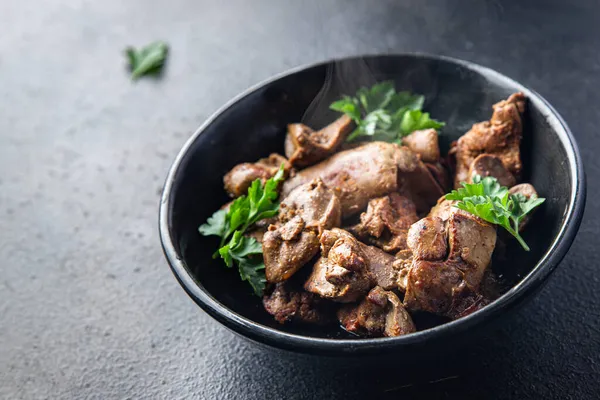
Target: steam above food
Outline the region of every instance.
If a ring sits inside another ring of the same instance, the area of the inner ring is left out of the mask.
[[[384,82],[332,103],[331,108],[343,114],[328,125],[315,128],[290,121],[282,148],[286,156],[273,154],[254,163],[248,162],[236,166],[224,176],[225,191],[236,200],[214,213],[200,228],[201,235],[216,235],[222,239],[213,258],[222,258],[227,266],[237,266],[241,277],[249,282],[257,295],[262,296],[264,309],[279,323],[325,325],[339,324],[341,329],[361,337],[393,337],[412,333],[419,329],[418,315],[431,314],[447,320],[461,318],[487,305],[495,299],[486,286],[495,278],[490,266],[498,240],[498,226],[510,233],[525,250],[530,250],[520,234],[531,221],[531,214],[543,201],[530,183],[521,183],[522,168],[520,149],[526,100],[523,94],[516,93],[494,105],[491,120],[476,124],[453,144],[449,153],[450,163],[440,152],[438,134],[444,123],[431,118],[423,109],[425,97],[407,92],[396,92],[393,82]],[[456,190],[449,192],[452,181]]]

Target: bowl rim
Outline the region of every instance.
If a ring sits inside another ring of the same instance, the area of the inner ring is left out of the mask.
[[[510,308],[540,287],[565,256],[574,240],[582,220],[586,197],[586,184],[584,168],[578,147],[571,131],[561,116],[541,95],[524,85],[490,68],[468,61],[446,56],[423,53],[395,53],[391,54],[367,54],[333,59],[299,66],[273,76],[254,85],[237,95],[217,110],[197,129],[180,150],[170,168],[163,188],[159,210],[159,234],[164,254],[176,278],[190,297],[206,312],[229,329],[251,340],[278,348],[311,354],[344,355],[364,354],[421,344],[448,334],[456,334],[497,318],[502,310]],[[246,96],[273,82],[308,69],[322,66],[335,62],[359,59],[392,58],[397,57],[419,58],[450,63],[472,71],[504,86],[511,86],[523,92],[544,116],[558,137],[567,154],[572,188],[565,217],[558,233],[547,250],[529,273],[499,298],[485,307],[465,317],[428,329],[399,337],[355,339],[332,339],[306,336],[285,332],[260,324],[234,312],[218,301],[202,286],[198,284],[178,254],[171,234],[170,211],[174,183],[191,146],[215,119]]]

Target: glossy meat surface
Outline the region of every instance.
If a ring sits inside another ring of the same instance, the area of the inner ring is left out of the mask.
[[[406,289],[404,304],[410,312],[424,311],[456,319],[476,303],[481,303],[481,296],[478,290],[484,275],[487,272],[496,243],[496,228],[475,216],[453,207],[451,202],[442,200],[430,215],[412,226],[409,235],[408,245],[413,254],[413,260],[409,270],[404,273],[402,283]]]
[[[368,269],[368,259],[362,248],[361,243],[349,234],[331,236],[329,231],[325,231],[322,236],[321,256],[314,266],[312,273],[303,287],[308,291],[337,302],[347,303],[356,301],[363,297],[375,284],[374,279]]]
[[[350,231],[363,241],[376,246],[387,252],[394,253],[406,248],[406,238],[408,230],[412,224],[418,220],[414,203],[409,199],[396,193],[392,193],[387,196],[370,200],[366,212],[363,212],[360,217],[360,223],[350,228]]]
[[[500,185],[510,188],[516,184],[516,179],[512,173],[505,167],[500,157],[489,154],[481,154],[474,159],[469,169],[468,182],[472,183],[474,175],[478,175],[482,177],[492,177],[497,179]]]
[[[263,296],[263,303],[265,310],[275,318],[275,320],[282,324],[288,322],[296,322],[314,324],[325,324],[331,321],[332,317],[330,307],[318,296],[304,291],[300,288],[293,288],[289,282],[285,282],[276,284],[269,293]]]
[[[314,179],[320,177],[326,185],[338,193],[341,201],[343,216],[353,215],[361,211],[371,198],[382,196],[397,189],[397,167],[395,157],[396,145],[380,142],[372,142],[356,148],[337,153],[320,163],[300,171],[296,175],[285,182],[283,186],[284,195],[288,194],[296,187]]]
[[[440,157],[440,153],[438,136],[438,132],[434,129],[416,130],[402,139],[402,144],[410,149],[410,150],[419,155],[422,161],[428,163],[435,163],[439,161]]]
[[[334,229],[324,232],[321,238],[321,244],[322,254],[326,253],[337,240],[341,238],[348,238],[357,242],[358,246],[365,258],[367,269],[377,285],[387,290],[392,289],[397,287],[397,277],[398,271],[394,266],[394,256],[391,255],[374,246],[370,246],[361,242],[356,240],[354,236],[348,232],[342,229]]]
[[[354,124],[350,117],[343,115],[332,123],[319,131],[315,131],[303,124],[297,123],[288,125],[288,131],[285,142],[285,153],[293,167],[306,167],[314,164],[326,158],[335,152],[346,139],[354,127]]]
[[[485,153],[500,157],[505,167],[519,180],[521,174],[522,164],[520,154],[520,145],[522,134],[522,115],[525,109],[525,96],[521,93],[515,93],[507,99],[495,104],[493,108],[493,115],[489,121],[474,124],[471,130],[461,137],[454,145],[450,152],[455,156],[456,164],[455,187],[459,187],[461,182],[467,181],[471,164],[478,155]]]
[[[280,204],[279,219],[284,222],[290,220],[296,216],[300,216],[303,220],[305,229],[313,230],[320,235],[323,230],[341,226],[341,205],[338,197],[333,191],[326,187],[321,179],[318,178],[308,183],[300,186],[289,193]]]
[[[405,309],[397,295],[391,291],[386,291],[376,285],[359,305],[351,305],[341,308],[338,312],[338,318],[342,326],[348,331],[361,336],[378,337],[384,336],[389,337],[393,337],[415,332],[416,328],[411,317]]]
[[[268,282],[279,282],[288,279],[304,265],[317,255],[319,247],[319,238],[323,230],[341,225],[341,207],[336,194],[324,185],[320,179],[316,179],[294,189],[281,203],[278,218],[278,224],[271,225],[262,238],[266,276]]]
[[[248,189],[254,180],[259,179],[264,182],[275,175],[283,163],[286,178],[291,170],[291,166],[287,159],[279,154],[273,153],[269,157],[261,159],[254,163],[243,163],[237,165],[224,176],[224,186],[227,193],[234,198],[246,194]]]
[[[316,234],[312,231],[308,230],[304,230],[304,224],[301,217],[297,216],[283,225],[271,225],[268,230],[263,236],[262,244],[265,267],[265,272],[267,281],[272,283],[281,282],[288,279],[315,256],[319,250],[319,240]]]

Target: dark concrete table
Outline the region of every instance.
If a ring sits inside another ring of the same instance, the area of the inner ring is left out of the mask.
[[[600,387],[600,300],[598,259],[600,230],[597,178],[600,168],[600,5],[551,1],[528,6],[502,1],[385,1],[356,3],[333,1],[264,2],[260,1],[126,1],[46,0],[42,2],[0,1],[0,399],[206,398],[351,398],[368,394],[399,399],[425,393],[431,398],[597,398]],[[349,54],[418,50],[460,57],[490,66],[534,88],[554,104],[569,123],[581,147],[590,186],[585,220],[572,250],[539,297],[493,333],[469,347],[444,376],[407,382],[389,371],[337,372],[312,361],[280,359],[251,347],[200,311],[177,284],[161,254],[156,227],[159,192],[170,162],[189,135],[210,113],[243,89],[271,75],[297,65]],[[164,79],[131,83],[123,67],[122,48],[161,38],[171,43],[171,58]]]

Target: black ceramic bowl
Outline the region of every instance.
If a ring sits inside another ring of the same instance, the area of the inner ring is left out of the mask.
[[[563,120],[547,101],[530,89],[490,69],[464,61],[438,56],[407,54],[401,55],[371,56],[343,59],[295,69],[275,77],[248,90],[224,106],[196,131],[177,156],[167,178],[160,207],[160,236],[165,254],[175,275],[185,290],[200,307],[231,330],[254,341],[278,348],[321,355],[362,355],[384,353],[409,355],[427,348],[432,350],[468,340],[484,326],[514,308],[540,288],[565,255],[574,239],[582,218],[585,200],[585,179],[581,159],[574,138]],[[249,285],[241,281],[235,270],[225,268],[220,260],[213,260],[210,255],[217,247],[216,240],[199,236],[197,227],[228,200],[223,190],[222,177],[230,168],[241,162],[256,160],[274,151],[282,154],[287,123],[302,121],[317,128],[336,118],[328,109],[328,104],[342,94],[353,94],[358,87],[385,80],[395,80],[397,90],[408,90],[426,95],[425,109],[438,119],[447,121],[440,138],[445,149],[476,122],[489,119],[492,105],[519,90],[529,98],[522,149],[525,168],[523,181],[532,182],[546,202],[536,215],[524,237],[532,249],[528,254],[516,247],[510,250],[511,263],[502,267],[503,280],[511,287],[503,296],[483,309],[461,319],[412,334],[395,338],[353,339],[342,334],[340,329],[325,331],[279,325],[263,309],[260,299],[252,295]]]

